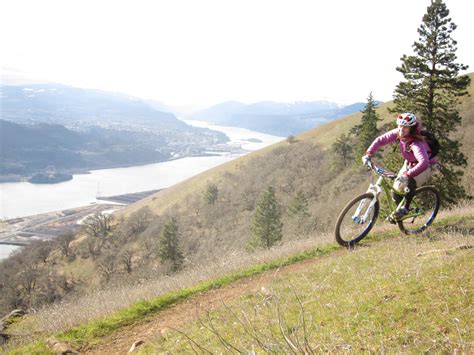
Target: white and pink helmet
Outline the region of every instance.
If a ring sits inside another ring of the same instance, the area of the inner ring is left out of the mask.
[[[397,125],[400,126],[412,126],[416,125],[417,121],[417,120],[416,116],[412,113],[408,112],[400,114],[397,118]]]

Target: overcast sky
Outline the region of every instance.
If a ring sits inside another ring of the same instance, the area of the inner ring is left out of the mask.
[[[430,0],[283,0],[188,0],[151,1],[131,0],[2,0],[0,4],[1,68],[4,83],[15,77],[28,77],[82,87],[104,89],[157,100],[170,105],[203,107],[232,99],[248,103],[266,100],[288,102],[299,101],[328,100],[342,103],[365,102],[370,90],[376,99],[384,101],[391,100],[394,87],[403,77],[395,70],[403,54],[410,54],[413,42],[418,39],[417,31]],[[474,70],[473,22],[474,2],[466,0],[445,0],[453,20],[458,26],[452,37],[458,41],[458,62],[470,65],[469,72]]]

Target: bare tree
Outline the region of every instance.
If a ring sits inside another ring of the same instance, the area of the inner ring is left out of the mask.
[[[28,245],[26,252],[28,255],[29,262],[33,263],[37,261],[40,261],[45,264],[53,248],[54,244],[51,240],[36,240]]]
[[[131,273],[132,271],[132,265],[133,251],[132,251],[128,249],[124,251],[123,251],[121,255],[121,260],[127,273]]]
[[[24,269],[17,274],[16,280],[19,288],[24,295],[29,296],[36,290],[39,277],[40,277],[40,272],[35,264],[33,263],[29,265],[24,265]]]
[[[128,233],[132,235],[137,235],[143,232],[148,227],[155,217],[155,216],[148,206],[144,207],[130,215],[126,222],[127,228]]]
[[[113,230],[112,225],[112,216],[107,214],[96,213],[86,218],[83,224],[84,231],[87,235],[89,237],[87,241],[89,252],[93,257],[97,256],[102,249],[108,238],[112,234]]]
[[[112,224],[111,226],[112,219],[112,215],[100,213],[96,213],[88,217],[87,217],[83,223],[85,231],[89,236],[97,238],[104,238],[108,236],[112,231]]]
[[[64,234],[59,236],[55,239],[56,243],[65,257],[68,257],[70,253],[70,242],[75,239],[74,238],[75,236],[73,232],[68,232]]]
[[[112,277],[114,273],[116,270],[116,264],[115,255],[111,254],[108,254],[101,258],[101,259],[98,264],[98,270],[104,281],[105,282],[109,282]]]

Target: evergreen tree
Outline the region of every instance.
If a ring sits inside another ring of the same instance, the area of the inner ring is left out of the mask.
[[[266,248],[269,248],[282,239],[282,228],[280,207],[277,201],[273,187],[270,186],[262,195],[261,199],[257,204],[256,211],[252,227],[252,232],[258,244]]]
[[[350,141],[350,137],[345,135],[347,134],[343,134],[338,138],[336,140],[332,146],[332,151],[338,155],[342,158],[343,166],[346,167],[348,162],[352,157],[352,155],[353,147]]]
[[[459,76],[460,70],[466,70],[468,66],[456,63],[457,42],[450,37],[456,26],[449,17],[449,11],[442,0],[432,0],[418,30],[419,36],[419,41],[414,43],[413,47],[415,54],[411,56],[403,55],[402,59],[402,66],[395,69],[403,74],[405,81],[400,82],[395,89],[394,100],[395,106],[393,111],[400,112],[410,111],[415,113],[421,120],[425,128],[436,135],[442,147],[439,156],[442,163],[440,174],[432,178],[440,191],[445,203],[454,203],[460,198],[466,197],[466,192],[460,183],[463,172],[456,167],[466,167],[467,160],[460,150],[460,143],[448,136],[462,123],[457,106],[459,102],[459,97],[467,94],[466,89],[470,82],[469,76]]]
[[[168,261],[171,265],[171,269],[173,272],[179,270],[182,266],[184,258],[179,246],[179,234],[177,220],[173,218],[166,223],[160,237],[159,246],[159,256],[162,262],[166,263]]]
[[[308,200],[302,191],[299,191],[295,197],[291,205],[288,210],[288,216],[293,219],[296,223],[296,230],[299,234],[304,224],[310,216],[308,209]]]
[[[207,203],[208,204],[213,206],[216,201],[218,196],[218,186],[213,183],[209,183],[207,186],[207,187],[204,198]]]
[[[297,138],[293,135],[289,135],[287,138],[287,142],[290,144],[292,144],[298,142]]]
[[[373,141],[378,135],[379,131],[377,128],[377,121],[381,120],[377,112],[376,113],[377,105],[373,98],[372,91],[367,100],[367,104],[362,111],[361,123],[351,129],[351,134],[356,134],[357,140],[355,151],[355,159],[359,165],[361,158],[365,154],[367,149]]]

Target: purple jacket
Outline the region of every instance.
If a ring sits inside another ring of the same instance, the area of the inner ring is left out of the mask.
[[[406,174],[409,177],[414,177],[418,175],[428,168],[431,165],[437,163],[437,161],[435,157],[430,160],[429,155],[430,149],[426,141],[416,140],[411,137],[406,138],[401,138],[399,143],[402,156],[408,161],[408,167],[409,169]],[[367,150],[367,154],[373,155],[383,146],[396,141],[398,138],[398,128],[396,128],[376,138]]]

